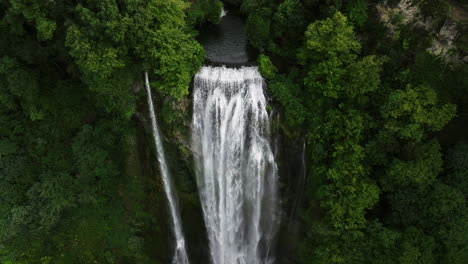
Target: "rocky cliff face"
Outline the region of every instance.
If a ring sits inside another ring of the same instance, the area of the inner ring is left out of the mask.
[[[449,62],[456,63],[468,62],[468,54],[457,47],[456,40],[460,37],[461,33],[464,29],[466,20],[468,17],[464,15],[466,12],[465,8],[451,3],[448,5],[449,9],[443,23],[438,23],[433,15],[423,14],[422,9],[424,1],[410,0],[400,0],[396,5],[392,5],[386,0],[376,5],[375,7],[381,21],[389,30],[390,37],[396,37],[399,27],[408,26],[413,29],[423,30],[428,34],[433,35],[433,41],[431,46],[426,50],[431,54],[442,57]]]
[[[183,227],[183,231],[186,239],[188,254],[192,264],[203,263],[208,263],[208,245],[201,207],[199,202],[193,165],[193,158],[191,148],[190,122],[191,118],[191,101],[189,96],[176,101],[168,97],[163,97],[156,93],[153,97],[168,165],[173,182],[176,187]],[[170,248],[172,236],[169,224],[169,215],[167,211],[167,203],[162,186],[161,177],[158,165],[151,132],[150,119],[148,113],[148,107],[144,95],[140,100],[135,118],[138,134],[135,148],[137,148],[139,154],[136,162],[142,169],[141,175],[146,185],[145,192],[147,199],[147,212],[153,223],[158,222],[158,226],[147,226],[151,230],[146,232],[145,239],[150,251],[154,252],[154,259],[158,259],[163,263],[169,263],[172,256],[172,249]],[[141,85],[135,84],[132,89],[141,91]]]

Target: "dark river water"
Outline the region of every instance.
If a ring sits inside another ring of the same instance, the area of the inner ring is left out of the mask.
[[[249,44],[245,27],[245,19],[235,10],[226,10],[227,14],[221,18],[220,23],[215,25],[211,24],[205,26],[200,29],[200,34],[198,39],[205,49],[206,53],[206,60],[210,63],[232,65],[242,65],[249,64],[255,61],[258,54]]]

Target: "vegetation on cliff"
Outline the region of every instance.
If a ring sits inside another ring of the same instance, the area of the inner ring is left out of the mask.
[[[181,0],[121,1],[108,0],[76,1],[0,0],[0,259],[0,263],[147,263],[164,262],[164,245],[150,249],[148,243],[158,244],[154,240],[165,241],[162,231],[165,222],[152,213],[155,200],[151,196],[157,185],[152,182],[152,188],[146,186],[151,167],[142,168],[137,156],[143,154],[135,145],[138,132],[133,117],[137,109],[142,72],[148,69],[159,92],[167,97],[180,98],[188,93],[189,83],[203,60],[203,50],[192,36],[184,18],[188,3]],[[164,199],[155,205],[164,212]],[[159,239],[148,238],[151,234]]]
[[[296,259],[299,263],[465,263],[467,259],[468,220],[465,189],[466,181],[456,171],[464,170],[467,159],[462,149],[466,147],[467,66],[430,53],[432,37],[419,31],[409,23],[387,29],[379,19],[374,1],[303,1],[287,0],[279,2],[244,0],[240,8],[248,15],[249,39],[263,52],[258,61],[261,72],[268,79],[268,89],[284,109],[286,135],[299,134],[289,132],[305,129],[309,159],[308,163],[306,214],[302,216],[304,235],[301,240]],[[434,21],[447,19],[444,1],[432,1],[421,3],[414,1],[425,15]],[[459,134],[455,130],[466,131]]]
[[[468,80],[466,24],[467,1],[378,0],[225,0],[226,4],[237,6],[246,17],[250,42],[261,52],[257,62],[274,101],[280,105],[283,116],[280,126],[284,135],[295,139],[305,134],[307,154],[306,199],[301,206],[299,236],[288,239],[294,243],[279,245],[298,249],[279,260],[297,263],[380,263],[421,264],[438,263],[463,264],[468,262],[468,143]],[[183,202],[193,204],[182,216],[188,218],[197,213],[198,202],[188,144],[189,86],[193,76],[203,61],[204,51],[195,38],[196,28],[206,23],[218,23],[222,4],[220,0],[97,0],[75,1],[0,0],[0,263],[11,264],[48,263],[168,263],[163,198],[158,180],[149,176],[157,169],[146,161],[152,159],[143,124],[146,105],[142,104],[141,73],[148,70],[159,98],[162,128],[173,140],[167,149],[169,160],[179,167],[172,167]],[[193,245],[202,259],[204,243]],[[195,237],[195,227],[187,232]]]

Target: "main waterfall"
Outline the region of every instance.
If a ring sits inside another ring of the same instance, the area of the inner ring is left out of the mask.
[[[271,251],[272,242],[279,222],[278,210],[277,180],[278,174],[269,138],[270,120],[266,109],[267,102],[263,89],[263,80],[256,67],[244,67],[239,69],[206,66],[202,68],[195,77],[194,88],[192,131],[192,142],[197,172],[197,180],[210,246],[211,257],[213,264],[264,264],[273,262]]]
[[[172,263],[175,264],[189,264],[186,250],[185,241],[182,231],[181,220],[175,196],[173,190],[170,176],[166,161],[161,138],[157,124],[156,117],[152,100],[152,96],[147,73],[145,73],[145,84],[147,92],[149,109],[155,146],[160,167],[164,190],[167,196],[172,223],[173,230],[176,242],[175,251]]]

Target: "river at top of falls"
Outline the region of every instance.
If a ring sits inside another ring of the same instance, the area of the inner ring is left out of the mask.
[[[185,243],[185,239],[183,235],[180,216],[175,192],[171,180],[166,160],[160,133],[158,128],[154,106],[152,100],[152,96],[147,73],[145,73],[145,83],[148,99],[148,103],[153,135],[155,144],[155,148],[157,152],[157,156],[161,173],[162,180],[167,199],[168,200],[169,210],[172,222],[172,227],[176,243],[174,248],[175,252],[173,258],[172,264],[189,264]]]
[[[217,24],[206,25],[200,29],[200,34],[198,39],[205,49],[206,55],[206,59],[209,63],[235,65],[240,66],[250,62],[255,61],[257,53],[249,44],[245,28],[245,19],[239,15],[238,11],[236,10],[223,9],[220,18],[220,22]]]
[[[277,185],[278,173],[270,141],[270,123],[267,109],[267,100],[263,89],[264,81],[256,67],[229,68],[205,66],[195,76],[193,95],[192,142],[195,159],[198,188],[208,235],[212,264],[264,264],[273,262],[272,245],[279,222]]]

